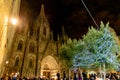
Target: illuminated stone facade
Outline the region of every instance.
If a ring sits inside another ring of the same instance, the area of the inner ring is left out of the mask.
[[[14,35],[13,31],[14,32],[15,31],[12,27],[11,29],[12,25],[11,24],[11,28],[9,24],[10,17],[18,17],[19,10],[20,4],[20,0],[8,0],[10,1],[6,0],[0,0],[0,75],[1,77],[2,73],[5,69],[4,65],[5,67],[5,62],[8,49],[8,44],[10,48],[10,45],[12,41],[12,37],[9,35],[7,34],[11,33],[8,31],[12,30],[11,36],[12,35]],[[9,40],[9,43],[7,43],[7,40]]]
[[[1,11],[0,20],[0,56],[0,71],[1,76],[3,71],[7,73],[19,72],[20,74],[20,76],[32,77],[36,75],[39,76],[46,76],[51,78],[55,78],[58,71],[62,69],[62,68],[61,64],[59,60],[58,49],[61,44],[61,42],[59,38],[58,42],[53,40],[53,35],[50,29],[49,23],[45,15],[44,10],[44,6],[42,6],[39,17],[36,20],[36,24],[31,27],[27,24],[29,24],[29,21],[25,19],[26,20],[23,20],[24,23],[20,25],[21,27],[22,25],[23,29],[16,29],[16,32],[14,27],[9,25],[7,21],[5,20],[11,16],[17,17],[19,12],[20,2],[20,0],[0,0],[0,13]],[[9,36],[5,37],[4,36],[6,32],[7,34],[6,27],[9,27],[7,28],[8,30]],[[6,44],[6,40],[8,37],[9,43],[9,44]],[[64,33],[64,38],[63,40],[67,39],[67,37]],[[7,65],[5,65],[5,62],[8,61]],[[7,53],[7,59],[5,54],[6,53]],[[13,1],[15,5],[13,7]],[[9,49],[8,50],[8,45],[9,45]],[[7,52],[4,51],[6,50],[8,51]],[[15,33],[15,36],[14,35],[14,31]],[[12,38],[13,36],[14,36],[14,38]],[[11,46],[12,44],[12,48]],[[6,48],[7,45],[7,49]],[[2,64],[2,68],[1,66]],[[17,2],[14,2],[15,1]],[[3,67],[4,66],[6,67]]]
[[[6,28],[5,30],[6,19],[9,13],[9,9],[7,8],[7,4],[8,6],[11,5],[7,3],[6,4],[4,0],[0,0],[0,56],[1,54],[0,59],[0,70],[1,68],[0,72],[1,74],[1,69],[2,71],[1,67],[3,60],[3,58],[5,54],[5,49],[6,39],[6,35],[5,35],[7,32]],[[11,0],[10,1],[11,3]],[[9,8],[10,8],[10,7],[9,6]]]
[[[37,18],[35,22],[35,25],[31,26],[27,24],[29,24],[29,21],[27,19],[23,20],[24,24],[23,22],[20,26],[24,28],[23,29],[18,26],[20,28],[16,29],[16,30],[11,49],[11,52],[9,53],[8,60],[9,62],[7,68],[7,73],[11,74],[11,73],[15,72],[19,72],[20,74],[20,76],[33,77],[36,75],[37,76],[46,76],[48,78],[54,78],[56,77],[56,73],[60,70],[60,64],[58,52],[58,48],[60,47],[61,43],[60,39],[65,40],[59,37],[57,41],[54,41],[53,38],[53,34],[51,30],[50,32],[50,28],[49,23],[45,15],[44,11],[44,7],[42,4],[40,14]],[[67,37],[64,33],[64,38],[68,39],[67,38]]]

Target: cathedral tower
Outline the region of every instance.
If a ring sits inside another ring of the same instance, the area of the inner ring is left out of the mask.
[[[59,71],[59,67],[58,50],[57,42],[52,40],[51,41],[50,34],[50,28],[48,20],[45,14],[44,7],[44,6],[42,3],[40,13],[35,22],[34,25],[29,25],[29,20],[25,19],[24,24],[23,22],[22,26],[26,27],[22,29],[25,29],[21,31],[16,31],[15,36],[14,35],[11,51],[9,58],[9,63],[6,69],[7,69],[8,73],[19,72],[21,77],[25,76],[27,77],[38,76],[42,76],[40,77],[46,76],[46,78],[53,78],[55,77],[57,72]]]

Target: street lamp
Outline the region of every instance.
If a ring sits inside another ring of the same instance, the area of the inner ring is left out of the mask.
[[[17,17],[19,12],[20,2],[20,0],[9,0],[9,3],[3,0],[1,1],[3,1],[5,5],[9,5],[7,6],[2,5],[3,9],[6,9],[5,12],[2,12],[6,14],[1,14],[1,15],[3,19],[2,23],[3,23],[0,30],[1,30],[0,33],[0,54],[1,52],[0,57],[0,69],[1,67],[0,73],[0,77],[1,77],[4,71],[6,62],[5,60],[7,60],[7,56],[10,56],[6,53],[9,52],[6,50],[10,49],[8,47],[10,43],[11,45],[12,40],[9,39],[11,39],[13,38],[13,34],[15,29],[14,27],[10,27],[16,25],[17,23],[17,19],[15,19],[15,18],[11,20],[10,16],[11,17],[12,16]],[[11,32],[12,34],[12,35],[10,34]],[[9,40],[9,44],[8,41],[8,39]],[[2,65],[3,63],[4,67]],[[14,30],[12,29],[14,28]],[[9,38],[8,36],[9,34]]]
[[[7,38],[9,41],[8,45],[11,44],[14,34],[15,30],[15,26],[16,26],[18,21],[17,18],[11,18],[8,20],[7,31]],[[9,49],[9,48],[8,47],[8,49]]]
[[[6,41],[7,49],[9,49],[12,42],[13,37],[14,35],[15,29],[14,25],[15,27],[18,21],[16,18],[9,18],[11,19],[6,18],[5,28],[6,32],[5,30],[6,36]],[[8,40],[9,40],[9,41],[8,42]]]
[[[17,23],[17,19],[15,18],[11,18],[11,23],[14,25],[18,24]]]
[[[4,34],[3,40],[2,44],[5,45],[5,49],[6,47],[4,57],[5,59],[3,60],[8,60],[6,59],[11,55],[7,53],[11,52],[10,51],[10,47],[11,49],[12,42],[14,35],[15,31],[15,27],[14,27],[17,23],[17,19],[15,18],[9,18],[11,19],[6,18],[5,21]],[[4,71],[2,72],[6,72],[8,63],[9,63],[9,61],[5,61],[5,66],[6,67],[2,69],[4,70],[4,69],[6,70]],[[4,62],[4,61],[3,61],[3,62]]]
[[[10,61],[6,61],[6,64],[10,63],[8,62]]]
[[[10,61],[6,61],[5,64],[5,74],[7,74],[7,66],[9,62]]]

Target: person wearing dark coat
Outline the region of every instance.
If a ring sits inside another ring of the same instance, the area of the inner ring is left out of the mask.
[[[63,75],[63,80],[66,80],[66,75],[64,70]]]
[[[60,80],[60,73],[58,71],[57,76],[57,80]]]

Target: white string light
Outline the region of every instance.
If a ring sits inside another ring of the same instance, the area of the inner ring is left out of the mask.
[[[98,29],[99,29],[99,27],[96,22],[92,15],[85,4],[83,0],[81,0],[85,8],[92,19]]]

